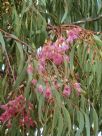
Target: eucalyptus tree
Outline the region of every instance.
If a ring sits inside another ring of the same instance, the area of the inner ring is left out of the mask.
[[[102,0],[31,0],[0,0],[0,136],[20,136],[24,135],[53,136],[97,136],[99,132],[102,132],[102,43],[101,39],[102,31]]]

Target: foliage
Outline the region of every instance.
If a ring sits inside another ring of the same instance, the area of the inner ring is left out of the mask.
[[[36,133],[39,136],[43,135],[46,136],[63,136],[67,135],[74,136],[97,136],[98,132],[102,131],[102,46],[101,33],[97,33],[80,27],[72,24],[77,24],[75,22],[84,18],[91,17],[93,18],[101,15],[101,0],[88,0],[84,1],[80,0],[76,2],[75,0],[38,0],[40,1],[32,0],[27,1],[25,0],[19,0],[15,1],[11,0],[0,0],[1,10],[0,37],[0,109],[0,135],[15,136],[27,135],[27,133],[32,136]],[[99,17],[95,22],[85,19],[84,23],[79,25],[98,31],[101,31],[101,22]],[[63,25],[66,23],[73,23],[67,25]],[[51,25],[47,25],[50,20]]]

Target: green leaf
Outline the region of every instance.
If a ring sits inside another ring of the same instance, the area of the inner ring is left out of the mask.
[[[68,126],[68,133],[67,133],[69,136],[71,129],[71,120],[70,115],[68,111],[64,106],[64,104],[62,108],[64,119],[64,123],[67,128]]]
[[[2,33],[0,31],[0,42],[2,46],[3,51],[4,53],[6,49],[5,48],[5,44]]]
[[[94,35],[94,40],[95,38],[96,43],[98,46],[102,46],[102,42],[99,37]]]
[[[52,122],[51,135],[54,135],[55,128],[57,128],[57,124],[60,122],[58,122],[60,111],[58,110],[60,110],[58,106],[56,105],[58,104],[55,104],[53,118]]]
[[[95,136],[99,135],[98,134],[98,116],[95,109],[93,107],[93,118],[94,128],[94,132]]]
[[[14,90],[18,89],[20,84],[21,84],[25,77],[26,76],[27,64],[26,63],[24,67],[23,68],[23,69],[21,73],[17,78],[13,86],[13,90]]]
[[[73,46],[70,53],[70,69],[71,73],[73,73],[74,67],[74,58],[75,46]]]
[[[61,113],[59,113],[58,118],[58,127],[57,128],[58,132],[57,136],[62,136],[63,126],[63,119]]]
[[[61,103],[61,98],[60,93],[56,90],[54,86],[51,86],[53,95],[54,95],[56,103],[58,104],[56,105],[60,107]]]
[[[42,115],[42,108],[44,104],[44,97],[40,96],[38,102],[39,102],[38,105],[38,112],[39,120],[42,124],[43,113]]]
[[[64,0],[64,8],[65,12],[63,18],[62,18],[61,22],[62,24],[67,17],[68,11],[68,5],[67,0]]]
[[[86,136],[90,136],[90,124],[89,117],[84,111],[83,114],[84,112],[85,122],[86,134]]]
[[[101,81],[102,75],[102,62],[98,61],[96,63],[96,71],[97,83],[98,87]]]
[[[77,111],[77,119],[79,124],[78,129],[79,127],[78,131],[77,131],[75,136],[80,136],[84,128],[84,117],[82,112],[81,111]]]
[[[18,56],[19,62],[19,63],[18,66],[19,64],[18,69],[18,74],[20,74],[23,68],[24,62],[24,56],[23,49],[23,45],[19,44],[21,43],[16,42],[18,50],[19,50],[19,54],[16,54],[20,56]]]

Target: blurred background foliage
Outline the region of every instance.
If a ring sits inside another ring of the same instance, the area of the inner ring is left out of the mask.
[[[102,0],[0,0],[0,103],[5,103],[19,93],[24,92],[25,96],[33,103],[35,110],[32,117],[36,120],[37,124],[36,128],[26,130],[25,135],[28,131],[32,136],[35,130],[38,136],[41,136],[41,132],[40,129],[43,128],[44,129],[43,134],[45,136],[63,136],[67,135],[74,136],[97,136],[98,132],[102,131],[102,46],[101,35],[95,36],[95,42],[94,46],[92,46],[90,54],[87,54],[87,49],[86,43],[82,43],[83,46],[77,45],[79,48],[73,48],[70,54],[71,61],[70,68],[71,70],[75,64],[74,55],[76,55],[79,63],[80,67],[76,66],[76,70],[80,77],[79,81],[85,93],[80,96],[81,97],[65,100],[63,107],[57,106],[64,101],[60,97],[58,93],[55,93],[56,104],[54,106],[46,104],[46,103],[40,95],[32,93],[33,88],[30,83],[33,77],[32,78],[27,76],[26,71],[27,65],[32,62],[34,63],[34,67],[36,67],[37,63],[34,59],[36,52],[36,48],[43,46],[45,40],[50,38],[47,27],[49,23],[53,26],[58,26],[59,28],[65,24],[66,25],[71,24],[78,25],[86,29],[91,30],[97,32],[102,32]],[[6,128],[1,125],[0,130],[1,136],[7,135],[16,136],[20,136],[19,128],[18,130],[17,125],[14,120],[14,126],[6,135],[5,132]],[[95,63],[92,66],[91,61],[94,53],[92,53],[96,50],[96,54],[94,58]],[[44,107],[46,112],[42,113],[41,107]],[[38,82],[43,82],[42,77]],[[49,115],[49,110],[51,108],[51,112]],[[86,65],[86,60],[89,62]],[[73,106],[73,101],[74,101],[75,106]],[[37,77],[36,73],[34,76]]]

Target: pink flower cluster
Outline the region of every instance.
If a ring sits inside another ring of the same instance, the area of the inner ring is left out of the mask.
[[[78,95],[80,95],[81,91],[81,88],[80,83],[76,83],[78,82],[74,83],[71,87],[69,85],[65,85],[63,92],[63,96],[70,96],[73,88],[74,89],[76,90]]]
[[[64,61],[65,60],[69,62],[69,58],[65,53],[69,48],[68,44],[67,44],[65,39],[61,37],[57,40],[57,41],[53,43],[49,43],[42,48],[41,51],[38,52],[37,55],[39,62],[39,71],[44,71],[45,69],[46,61],[49,60],[53,62],[54,64],[59,65],[63,63]]]
[[[13,118],[19,117],[19,120],[20,126],[28,125],[26,126],[31,127],[32,125],[32,128],[34,124],[32,118],[30,116],[30,110],[32,109],[32,105],[29,101],[28,106],[28,112],[26,109],[26,104],[27,104],[25,99],[24,96],[21,95],[15,98],[15,99],[10,101],[6,104],[4,105],[0,105],[0,108],[4,110],[5,112],[2,113],[0,117],[0,121],[3,123],[7,123],[7,127],[11,127],[12,126],[12,122],[11,124]]]
[[[74,83],[72,84],[74,85],[69,86],[71,85],[65,85],[63,91],[62,90],[62,95],[65,97],[67,97],[71,95],[73,89],[75,89],[76,90],[78,95],[80,95],[81,91],[80,83],[76,83],[78,82]],[[46,99],[50,99],[54,96],[52,96],[51,87],[49,86],[47,86],[45,90],[44,87],[41,85],[39,85],[37,89],[37,93],[38,92],[43,95]],[[53,84],[57,90],[62,86],[56,82]]]
[[[69,56],[65,54],[66,52],[69,48],[69,44],[73,42],[76,38],[77,39],[81,30],[80,28],[75,28],[69,31],[66,31],[67,35],[67,37],[66,38],[62,37],[62,36],[58,38],[55,42],[48,42],[47,45],[45,45],[41,48],[38,50],[37,55],[39,62],[39,71],[43,72],[44,70],[45,72],[46,61],[48,60],[52,61],[55,65],[59,65],[63,63],[65,61],[69,62]]]
[[[81,29],[79,28],[73,28],[72,30],[68,31],[66,31],[67,35],[68,39],[67,37],[67,42],[69,43],[73,43],[74,40],[78,38],[79,34],[81,31]]]
[[[23,114],[22,112],[22,117],[19,121],[20,126],[24,127],[26,125],[28,127],[34,127],[35,123],[30,116],[30,115],[29,111],[28,113],[24,112]]]

